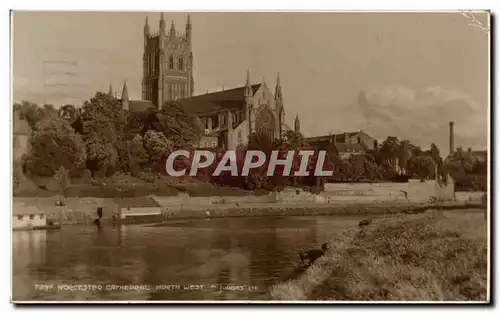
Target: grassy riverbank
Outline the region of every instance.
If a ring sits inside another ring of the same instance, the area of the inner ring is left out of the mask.
[[[418,215],[399,215],[378,220],[364,229],[354,229],[345,233],[332,241],[332,251],[320,259],[299,278],[276,285],[270,291],[270,296],[276,300],[354,300],[363,301],[367,300],[402,301],[485,301],[487,296],[487,222],[482,212],[450,212],[437,211]]]

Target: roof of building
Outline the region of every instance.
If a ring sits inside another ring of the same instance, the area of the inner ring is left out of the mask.
[[[244,109],[245,100],[244,91],[246,87],[235,88],[217,92],[204,94],[179,100],[179,102],[189,113],[199,115],[226,110],[239,109]],[[254,94],[259,88],[261,83],[252,85],[252,93]]]
[[[344,141],[347,134],[348,137],[355,136],[361,133],[362,133],[362,131],[358,131],[356,132],[349,132],[337,134],[333,134],[335,137],[337,141]]]
[[[357,143],[337,143],[339,142],[335,143],[335,147],[336,147],[339,153],[352,152],[366,152],[366,148],[363,144]]]
[[[318,150],[323,150],[330,154],[332,153],[338,155],[338,150],[336,146],[332,143],[328,141],[317,141],[313,142],[310,142],[309,145]]]
[[[28,206],[21,204],[17,204],[13,205],[13,215],[17,215],[20,214],[24,215],[33,214],[42,214],[43,212],[35,206]]]
[[[156,207],[160,207],[160,205],[151,197],[132,197],[130,198],[122,198],[114,199],[114,200],[120,207],[121,208],[129,208],[127,207],[135,208]]]
[[[306,138],[306,141],[310,142],[321,141],[329,141],[331,137],[335,136],[335,141],[337,142],[341,142],[345,141],[346,134],[349,137],[358,135],[362,133],[371,138],[371,136],[370,136],[363,131],[361,130],[359,131],[353,132],[349,132],[334,134],[326,135],[311,137]]]
[[[306,142],[314,143],[315,142],[330,141],[331,136],[329,135],[325,135],[323,136],[307,137],[305,138]]]
[[[327,137],[323,140],[313,140],[309,142],[309,144],[318,149],[328,149],[331,147],[330,146],[335,149],[338,153],[361,152],[365,152],[367,151],[366,147],[362,144],[358,143],[342,143],[336,142],[334,145],[332,141],[331,143],[327,140],[329,136],[324,136]]]
[[[472,156],[477,157],[487,157],[487,150],[474,150],[471,152]]]
[[[21,117],[21,112],[18,110],[14,110],[13,115],[13,134],[18,135],[29,135],[31,131],[31,128],[28,123],[25,119]]]
[[[149,108],[155,108],[154,104],[151,101],[147,100],[130,100],[129,103],[129,111],[132,112],[136,112],[145,111]]]

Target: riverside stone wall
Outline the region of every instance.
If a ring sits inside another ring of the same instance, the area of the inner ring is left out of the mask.
[[[293,188],[286,188],[280,192],[272,192],[267,195],[259,196],[221,197],[191,197],[186,194],[168,197],[151,196],[162,208],[165,213],[182,214],[189,211],[209,211],[213,209],[244,210],[250,208],[309,207],[314,206],[349,207],[353,205],[388,205],[386,206],[423,205],[433,204],[438,200],[460,204],[466,204],[480,201],[484,194],[483,192],[454,192],[452,183],[442,187],[433,181],[422,182],[413,180],[406,183],[390,183],[326,184],[325,191],[318,194],[314,194]],[[23,205],[35,206],[47,214],[48,218],[59,220],[66,223],[77,222],[90,222],[97,217],[96,212],[97,207],[103,207],[103,218],[110,218],[119,208],[113,198],[64,198],[64,206],[55,206],[58,197],[45,197],[41,198],[13,198],[13,206]]]

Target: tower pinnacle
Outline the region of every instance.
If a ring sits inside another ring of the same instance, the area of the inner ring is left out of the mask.
[[[187,17],[186,30],[190,30],[191,28],[190,14],[188,14]]]
[[[161,12],[159,24],[160,32],[162,34],[164,33],[166,28],[165,26],[165,22],[163,12]]]
[[[294,131],[296,132],[300,132],[300,122],[298,114],[297,113],[294,123]]]
[[[248,69],[247,68],[246,76],[245,93],[245,97],[251,97],[252,95],[252,89],[250,81],[250,74]]]
[[[280,80],[279,72],[278,71],[277,78],[277,79],[275,91],[275,99],[280,99],[282,98],[282,94]]]
[[[114,96],[113,89],[112,91],[112,86],[110,83],[109,87],[108,94],[109,97],[113,98]]]
[[[144,31],[144,44],[146,47],[147,43],[150,33],[150,29],[148,21],[148,17],[147,14],[145,18]]]
[[[170,35],[171,37],[175,37],[176,33],[174,21],[172,19],[170,30]]]
[[[122,93],[121,97],[122,101],[125,100],[129,101],[128,90],[126,80],[125,78],[123,87],[122,91]]]

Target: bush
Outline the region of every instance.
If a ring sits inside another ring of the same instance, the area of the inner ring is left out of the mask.
[[[147,184],[147,185],[128,187],[118,186],[114,185],[98,186],[80,185],[82,186],[72,186],[66,191],[67,197],[86,197],[107,198],[142,197],[151,195],[162,196],[174,196],[178,195],[178,191],[171,187],[152,184]]]
[[[320,194],[323,190],[324,192],[324,186],[314,186],[310,188],[310,192],[313,194]]]
[[[454,178],[455,182],[455,191],[487,191],[487,176],[485,175],[464,174],[458,177]]]
[[[140,174],[139,172],[138,178],[139,178],[144,181],[150,183],[154,183],[156,180],[156,174],[151,172],[141,172]]]

